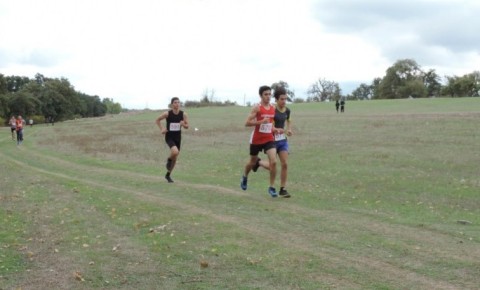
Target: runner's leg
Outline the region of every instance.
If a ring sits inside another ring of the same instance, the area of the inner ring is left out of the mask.
[[[287,165],[288,157],[288,151],[282,151],[278,153],[281,164],[281,170],[280,179],[281,181],[280,186],[282,187],[286,187],[288,171],[288,163]]]

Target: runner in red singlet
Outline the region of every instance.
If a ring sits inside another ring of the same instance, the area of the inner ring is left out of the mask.
[[[280,176],[280,185],[279,196],[287,198],[291,197],[286,188],[287,178],[289,147],[287,137],[292,135],[290,116],[290,109],[286,107],[287,95],[286,88],[280,87],[275,89],[274,96],[276,100],[276,107],[274,121],[274,134],[277,153],[279,157],[281,165]],[[255,173],[260,166],[268,170],[270,167],[268,161],[259,159],[252,169]]]
[[[273,198],[278,196],[274,186],[276,174],[276,151],[275,140],[273,134],[273,121],[275,114],[275,107],[270,103],[271,95],[271,88],[267,86],[261,86],[259,89],[259,93],[261,100],[261,102],[253,107],[251,112],[247,118],[245,126],[253,126],[255,127],[250,140],[250,161],[246,164],[240,185],[243,190],[247,189],[248,174],[257,161],[259,152],[264,151],[267,155],[269,160],[270,184],[268,192]]]

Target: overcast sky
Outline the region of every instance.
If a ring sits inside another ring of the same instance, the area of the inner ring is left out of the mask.
[[[440,76],[464,75],[480,69],[480,0],[406,0],[402,1],[366,0],[159,0],[0,0],[0,73],[7,76],[18,75],[33,78],[36,72],[52,78],[68,78],[77,91],[103,98],[112,98],[124,107],[134,109],[165,109],[171,97],[178,96],[182,100],[199,100],[205,90],[213,90],[215,99],[220,101],[231,100],[240,103],[258,101],[258,86],[265,84],[269,85],[280,80],[286,81],[299,97],[305,98],[309,86],[320,78],[338,82],[343,92],[349,93],[361,83],[370,83],[376,77],[383,77],[387,68],[399,59],[412,58],[425,70],[434,68]]]

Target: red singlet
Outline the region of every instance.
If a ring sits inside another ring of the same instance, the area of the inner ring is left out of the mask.
[[[274,141],[273,128],[273,123],[275,115],[275,107],[270,104],[268,109],[263,106],[260,103],[259,107],[259,111],[257,112],[256,119],[258,121],[262,120],[265,118],[270,118],[270,122],[264,124],[256,125],[251,137],[250,143],[256,145],[264,144],[271,141]]]

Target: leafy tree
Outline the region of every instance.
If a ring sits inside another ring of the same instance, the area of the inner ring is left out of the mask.
[[[329,81],[323,78],[319,78],[316,82],[312,84],[307,92],[308,96],[307,101],[317,101],[336,100],[340,99],[341,95],[341,91],[338,83],[333,81]]]
[[[0,117],[4,117],[7,120],[10,114],[8,103],[9,105],[8,99],[8,95],[6,94],[0,94]]]
[[[362,100],[370,99],[372,98],[373,94],[372,86],[365,84],[366,83],[362,83],[352,92],[351,96],[353,99]]]
[[[0,73],[0,95],[4,95],[4,94],[8,93],[8,87],[7,80],[4,75]]]
[[[467,96],[471,97],[475,96],[479,96],[480,92],[480,71],[475,71],[465,75],[461,77],[455,76],[450,76],[452,77],[447,76],[447,85],[443,89],[442,93],[445,95],[448,95],[452,97],[463,97]]]
[[[372,92],[372,99],[380,99],[380,85],[382,81],[382,78],[376,77],[372,82],[371,87],[370,85]]]
[[[423,74],[423,82],[427,92],[427,96],[437,96],[440,94],[442,86],[440,82],[441,78],[440,77],[435,71],[434,69],[430,69],[430,70],[424,73]]]
[[[281,80],[278,82],[276,82],[271,85],[271,88],[275,91],[277,88],[282,87],[286,90],[287,94],[287,101],[292,102],[295,98],[295,92],[292,90],[290,90],[289,85],[287,82]]]
[[[30,79],[26,78],[28,77],[12,76],[7,76],[6,78],[7,86],[7,90],[10,92],[16,92],[22,89],[23,86],[30,82]]]
[[[405,96],[417,98],[423,98],[427,96],[427,92],[422,80],[418,79],[416,79],[405,83],[404,85],[399,87],[397,91],[399,96]]]
[[[38,109],[40,104],[39,100],[35,98],[32,94],[26,91],[21,91],[12,95],[8,102],[8,106],[10,114],[26,116],[35,115],[37,112],[37,107]]]
[[[110,114],[119,114],[122,110],[122,108],[120,104],[113,101],[113,99],[108,98],[104,98],[102,101],[106,108],[106,112]]]
[[[45,77],[42,74],[38,73],[35,76],[35,80],[37,84],[42,85],[43,85],[45,81]]]
[[[93,115],[94,117],[103,116],[106,114],[107,110],[107,108],[105,104],[101,102],[100,97],[96,95],[92,97],[93,103]]]
[[[423,84],[422,72],[418,64],[413,59],[402,59],[404,60],[399,60],[392,66],[387,69],[386,74],[379,85],[379,98],[390,99],[395,99],[413,97],[425,97],[427,92]],[[417,85],[419,81],[422,85],[421,86]]]
[[[122,111],[120,104],[113,102],[113,99],[105,99],[105,103],[97,96],[90,96],[76,91],[67,79],[63,78],[57,79],[48,78],[39,73],[31,80],[26,77],[16,76],[10,76],[6,77],[0,73],[0,116],[5,119],[9,118],[11,114],[21,114],[27,116],[38,115],[42,115],[46,118],[52,118],[58,121],[72,118],[78,116],[86,117],[101,116],[105,115],[107,109],[114,113]]]
[[[75,96],[75,92],[68,82],[64,80],[55,79],[45,83],[46,89],[46,95],[50,102],[49,102],[54,112],[53,115],[45,115],[45,117],[53,117],[56,121],[71,118],[74,114],[75,108],[73,104],[71,103],[71,99]]]

